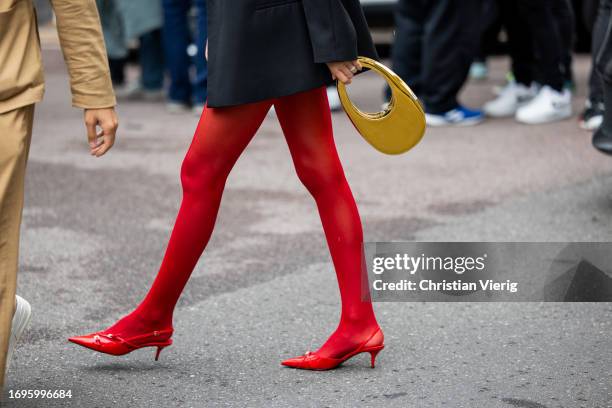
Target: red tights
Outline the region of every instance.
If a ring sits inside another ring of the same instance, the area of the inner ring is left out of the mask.
[[[333,138],[331,119],[325,87],[291,96],[233,107],[219,108],[205,108],[191,145],[182,165],[181,175],[183,199],[160,270],[149,292],[138,308],[106,331],[128,337],[172,326],[173,311],[183,289],[208,242],[214,226],[226,180],[233,166],[258,129],[273,104],[291,153],[297,175],[316,201],[337,276],[341,297],[342,309],[340,322],[336,330],[318,352],[321,356],[340,357],[371,336],[378,326],[370,302],[361,300],[361,264],[362,226],[356,205],[339,160]]]

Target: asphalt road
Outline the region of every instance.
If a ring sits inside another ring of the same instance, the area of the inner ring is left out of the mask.
[[[279,367],[280,360],[317,347],[335,327],[339,305],[335,281],[314,203],[296,178],[276,118],[270,116],[231,174],[213,238],[191,279],[175,316],[175,343],[154,363],[152,350],[140,350],[122,358],[99,355],[67,343],[66,337],[105,328],[137,304],[155,275],[180,201],[179,168],[198,118],[191,115],[169,115],[160,104],[121,104],[119,142],[109,156],[98,160],[88,157],[80,111],[70,108],[66,73],[57,50],[45,51],[48,85],[46,100],[38,106],[29,168],[18,292],[32,302],[34,316],[9,373],[4,402],[7,407],[199,407],[212,406],[289,407],[356,406],[502,408],[612,408],[612,304],[511,303],[383,303],[375,305],[388,343],[373,371],[365,357],[356,358],[333,372],[304,372]],[[511,120],[490,121],[475,128],[431,129],[422,144],[409,154],[398,157],[381,156],[360,139],[342,113],[333,115],[338,147],[363,217],[366,240],[609,241],[612,237],[612,159],[591,149],[588,133],[578,130],[575,120],[537,127],[520,126]],[[492,86],[502,82],[507,62],[496,59],[489,81],[470,84],[463,97],[475,107],[490,97]],[[71,400],[10,400],[10,389],[71,389]],[[367,108],[380,104],[380,82],[368,76],[353,87],[354,96]],[[575,62],[578,87],[577,110],[581,106],[588,66],[585,57]]]

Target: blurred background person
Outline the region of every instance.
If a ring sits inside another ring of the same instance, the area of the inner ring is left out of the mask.
[[[488,78],[487,56],[498,44],[498,37],[501,27],[501,21],[498,2],[497,0],[482,0],[481,13],[481,22],[480,26],[481,30],[480,41],[478,49],[470,68],[469,77],[475,80],[484,80]]]
[[[564,85],[571,80],[571,59],[570,55],[573,29],[573,16],[572,7],[568,0],[518,0],[519,12],[526,23],[532,38],[533,50],[535,57],[537,79],[540,86],[536,96],[530,101],[517,109],[516,120],[526,124],[536,124],[552,122],[569,118],[572,114],[571,97],[571,90]]]
[[[592,32],[592,64],[589,79],[588,94],[584,109],[580,117],[579,126],[585,130],[593,131],[599,128],[603,122],[604,108],[603,83],[598,71],[596,62],[597,56],[597,52],[600,48],[605,36],[606,24],[602,23],[596,24],[597,15],[600,8],[605,6],[598,1],[584,1],[585,13],[585,26]]]
[[[515,116],[518,109],[533,99],[537,93],[538,89],[535,79],[536,75],[534,48],[531,34],[523,15],[519,11],[519,6],[516,0],[497,0],[500,19],[507,38],[508,51],[511,62],[511,73],[506,84],[495,98],[484,105],[483,110],[487,116],[497,118]]]
[[[553,20],[557,28],[562,51],[561,60],[561,68],[564,78],[564,87],[573,92],[575,87],[572,67],[576,28],[574,7],[571,0],[553,0],[550,5],[553,16]]]
[[[161,36],[161,28],[163,23],[161,5],[159,0],[96,0],[100,14],[108,54],[112,80],[116,95],[120,99],[136,100],[141,99],[154,101],[163,100],[164,69]],[[138,55],[139,53],[140,77],[137,81],[126,79],[126,67],[128,60],[130,43],[135,39],[139,42]]]
[[[594,45],[593,54],[595,57],[595,63],[597,71],[600,76],[603,93],[604,108],[603,121],[601,125],[593,136],[593,145],[599,150],[605,153],[612,155],[612,0],[601,0],[597,19],[594,30]]]
[[[458,93],[466,81],[470,67],[478,48],[480,34],[481,0],[440,0],[436,1],[418,0],[400,0],[396,12],[396,34],[392,52],[393,69],[414,91],[422,101],[426,112],[427,124],[431,126],[458,125],[473,125],[481,122],[483,118],[481,111],[468,109],[459,103],[457,97]]]
[[[207,81],[208,75],[207,62],[204,54],[207,35],[207,17],[206,0],[163,0],[163,11],[164,19],[163,40],[165,57],[170,79],[167,107],[170,112],[177,113],[193,110],[194,114],[200,115],[207,100]],[[191,11],[196,8],[195,28],[190,23]],[[195,76],[193,80],[190,72],[192,65],[195,66]]]
[[[503,26],[507,34],[509,52],[512,62],[512,72],[511,79],[496,98],[484,105],[483,110],[488,116],[495,117],[515,116],[517,121],[528,124],[546,123],[568,118],[572,115],[571,102],[571,90],[573,83],[571,66],[574,25],[574,15],[571,3],[567,0],[498,0],[499,9]]]

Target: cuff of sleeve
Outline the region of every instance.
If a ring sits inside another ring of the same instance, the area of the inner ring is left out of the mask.
[[[314,55],[315,63],[327,63],[334,62],[353,61],[358,58],[358,54],[356,50],[355,51],[337,52],[321,54],[317,53]]]
[[[116,99],[114,95],[108,95],[103,97],[91,96],[82,96],[73,96],[72,103],[73,107],[85,109],[94,109],[109,108],[113,107],[117,105]]]

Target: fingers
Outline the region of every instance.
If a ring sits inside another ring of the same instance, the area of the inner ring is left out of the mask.
[[[351,72],[354,75],[359,71],[361,70],[361,65],[357,62],[359,61],[349,61],[344,64]]]
[[[97,120],[93,117],[89,118],[88,116],[85,121],[87,131],[87,135],[90,148],[92,150],[97,147],[98,143],[97,142],[97,135],[96,130]]]
[[[350,78],[349,77],[343,70],[339,69],[338,68],[335,72],[335,75],[336,79],[345,84],[350,84],[351,82]]]
[[[92,155],[96,157],[100,157],[102,156],[111,149],[114,144],[114,134],[113,136],[109,135],[104,135],[102,144],[97,148],[92,151]]]
[[[96,157],[99,157],[103,155],[114,145],[116,132],[118,127],[117,117],[113,108],[107,108],[105,109],[95,109],[87,110],[85,114],[85,120],[90,149],[90,154]],[[99,133],[95,132],[98,126],[102,129]]]
[[[356,61],[345,62],[336,67],[336,75],[340,81],[346,84],[350,84],[356,73],[362,70],[363,68],[359,61],[355,60]]]
[[[101,157],[112,148],[115,142],[115,137],[117,128],[116,124],[112,123],[107,123],[102,125],[103,130],[100,135],[102,138],[102,142],[96,148],[92,150],[92,154],[96,157]]]
[[[332,76],[333,80],[338,80],[345,84],[350,84],[353,78],[357,72],[363,70],[362,66],[357,59],[353,61],[339,62],[328,63]]]
[[[105,132],[101,131],[97,134],[96,144],[94,147],[90,148],[90,154],[93,156],[97,156],[96,153],[100,150],[104,143],[104,133]]]

